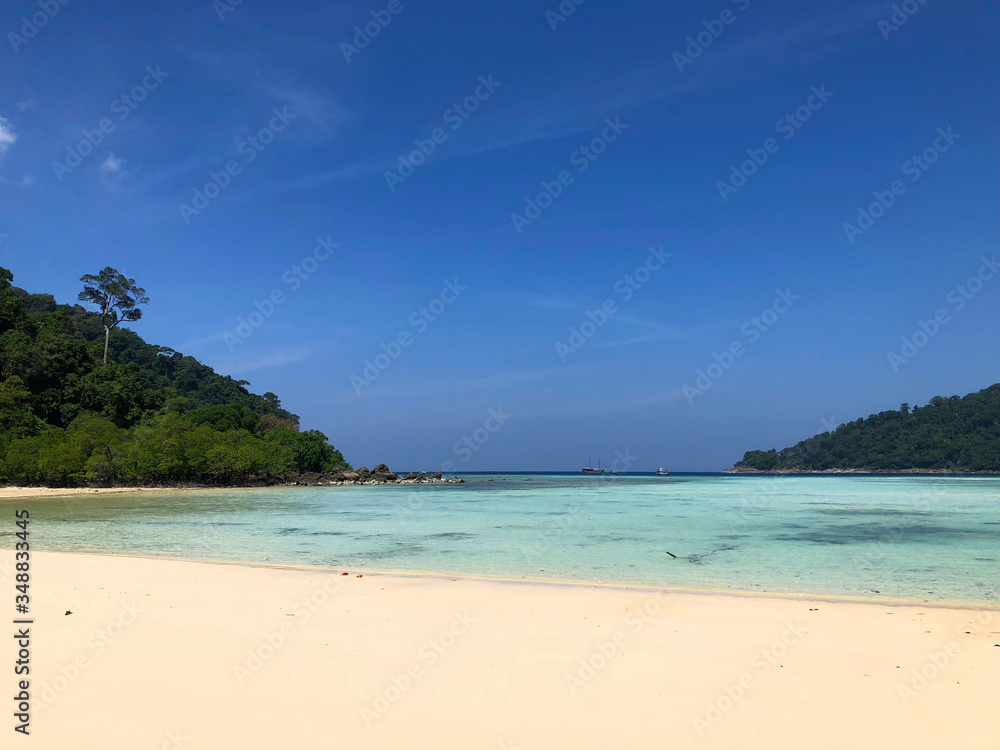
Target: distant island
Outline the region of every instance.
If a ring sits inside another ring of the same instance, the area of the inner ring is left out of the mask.
[[[926,406],[913,408],[904,403],[898,410],[885,411],[839,426],[835,431],[822,433],[783,450],[751,450],[728,473],[780,472],[787,473],[993,473],[1000,472],[1000,383],[962,397],[933,397]]]
[[[83,278],[79,301],[89,306],[59,304],[51,294],[33,294],[14,286],[12,272],[0,267],[0,480],[9,483],[63,487],[87,485],[228,486],[254,484],[336,484],[446,481],[438,474],[397,476],[382,463],[370,471],[363,466],[356,472],[320,430],[300,431],[298,416],[284,409],[275,393],[256,395],[247,390],[248,382],[217,374],[212,368],[167,347],[151,345],[120,323],[138,321],[149,299],[135,281],[109,267]]]

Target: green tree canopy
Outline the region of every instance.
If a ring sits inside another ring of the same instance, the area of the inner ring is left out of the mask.
[[[11,272],[0,267],[0,480],[61,485],[92,481],[107,483],[179,482],[228,483],[280,476],[290,471],[321,471],[348,464],[320,431],[299,432],[299,417],[283,408],[276,394],[255,395],[248,390],[248,382],[217,374],[213,369],[170,348],[150,345],[119,323],[138,319],[145,293],[130,278],[121,282],[113,268],[101,272],[111,283],[102,288],[99,275],[91,286],[94,293],[129,298],[111,312],[106,300],[98,305],[100,312],[89,312],[79,305],[59,305],[51,295],[30,293],[13,286]]]
[[[760,470],[817,471],[841,469],[888,471],[948,469],[958,471],[1000,471],[1000,383],[967,396],[933,397],[926,406],[912,408],[904,402],[898,411],[889,410],[839,426],[834,431],[822,433],[783,450],[748,451],[736,466]]]
[[[98,307],[100,320],[105,332],[103,363],[106,364],[111,329],[115,328],[122,322],[133,322],[142,318],[142,312],[137,305],[150,303],[145,290],[137,285],[134,279],[128,278],[109,265],[96,275],[86,274],[79,279],[86,285],[77,297],[81,301]]]

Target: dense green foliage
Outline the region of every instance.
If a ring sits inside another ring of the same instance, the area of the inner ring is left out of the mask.
[[[284,410],[275,394],[254,395],[247,390],[247,382],[216,374],[210,367],[170,349],[148,345],[129,329],[110,329],[107,365],[102,363],[106,330],[101,316],[76,305],[59,305],[51,295],[28,293],[12,285],[13,274],[0,267],[0,478],[10,481],[64,485],[90,481],[112,484],[186,481],[229,484],[282,475],[290,471],[321,471],[348,464],[320,431],[299,432],[299,417]]]
[[[925,406],[912,409],[903,403],[898,411],[886,411],[839,426],[836,430],[815,436],[783,450],[749,451],[738,465],[763,471],[783,470],[802,471],[819,471],[831,469],[861,469],[885,471],[948,469],[956,471],[1000,471],[1000,384],[963,397],[935,397]]]
[[[106,267],[98,275],[86,274],[80,280],[85,283],[84,290],[79,293],[78,300],[95,306],[105,331],[105,340],[102,363],[107,365],[110,331],[124,322],[133,322],[141,319],[142,311],[138,306],[149,302],[144,289],[138,287],[134,279],[129,279],[112,267]]]

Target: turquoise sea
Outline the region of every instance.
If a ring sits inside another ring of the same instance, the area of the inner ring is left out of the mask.
[[[690,588],[997,604],[1000,600],[1000,477],[729,476],[725,475],[616,476],[483,474],[466,476],[464,485],[207,490],[0,501],[0,506],[30,508],[33,548],[377,570],[463,574],[518,579],[564,580]],[[0,537],[0,545],[13,547],[13,519]]]

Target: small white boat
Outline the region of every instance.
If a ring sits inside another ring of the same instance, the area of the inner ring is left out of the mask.
[[[664,476],[669,475],[669,472],[665,469],[661,467],[656,471],[656,475]]]

